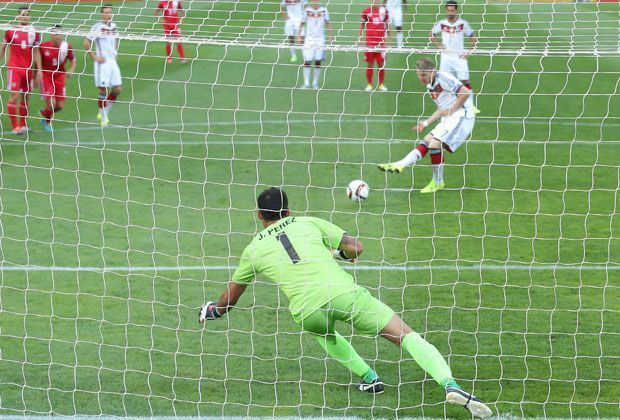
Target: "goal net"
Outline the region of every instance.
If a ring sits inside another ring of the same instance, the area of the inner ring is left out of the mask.
[[[465,412],[444,404],[444,392],[404,353],[383,339],[356,335],[345,324],[337,327],[386,383],[386,393],[377,397],[357,391],[353,375],[326,354],[290,317],[286,300],[275,285],[259,276],[229,316],[203,326],[197,324],[197,307],[218,298],[238,263],[241,252],[261,226],[255,215],[255,197],[268,186],[283,187],[295,214],[317,216],[334,222],[363,241],[366,250],[357,264],[344,266],[360,283],[393,309],[446,357],[459,383],[489,403],[496,414],[521,417],[617,417],[620,376],[620,282],[618,196],[620,186],[619,3],[512,2],[473,0],[462,1],[458,11],[474,28],[480,40],[468,63],[478,109],[473,136],[453,154],[445,153],[445,188],[434,194],[419,193],[432,177],[428,159],[396,176],[377,171],[377,164],[399,160],[422,138],[410,129],[436,109],[416,76],[415,63],[422,56],[440,60],[428,37],[432,25],[446,14],[440,1],[412,0],[404,9],[403,48],[388,48],[384,91],[366,91],[366,65],[358,37],[360,14],[371,1],[327,0],[335,41],[327,46],[317,89],[303,89],[302,55],[298,45],[294,64],[278,0],[181,0],[186,13],[169,59],[156,1],[112,2],[118,33],[122,89],[109,113],[110,126],[100,126],[92,58],[83,50],[83,40],[100,17],[101,1],[0,3],[0,30],[12,29],[19,5],[29,5],[32,24],[47,42],[53,25],[73,45],[77,68],[67,83],[66,105],[53,116],[51,133],[43,131],[39,109],[45,107],[37,88],[28,96],[30,132],[13,135],[7,109],[10,94],[6,70],[2,71],[0,162],[0,415],[459,417]],[[344,193],[348,182],[361,178],[372,188],[367,201],[351,202]],[[181,63],[176,46],[182,42],[187,63]]]

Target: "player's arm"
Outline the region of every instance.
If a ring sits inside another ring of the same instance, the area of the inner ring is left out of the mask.
[[[440,38],[436,36],[435,32],[433,31],[431,31],[429,37],[430,42],[435,45],[438,49],[444,49],[444,46]]]
[[[281,3],[281,13],[284,20],[287,20],[288,18],[288,16],[286,8],[286,4],[283,0]]]
[[[40,84],[42,77],[42,60],[39,46],[35,46],[34,48],[33,46],[33,58],[36,70],[35,82],[37,86],[38,85]]]
[[[303,44],[304,42],[305,35],[304,34],[304,29],[306,25],[306,23],[304,19],[302,19],[300,23],[299,29],[298,42],[299,44]]]
[[[8,45],[5,40],[0,47],[0,62],[4,59],[6,52],[6,50]]]
[[[328,39],[330,43],[333,43],[334,38],[333,35],[333,28],[331,22],[332,21],[326,21],[326,27],[328,35]]]
[[[362,254],[363,250],[363,244],[358,239],[351,236],[345,232],[342,236],[340,243],[337,249],[332,250],[332,254],[336,259],[340,260],[349,261],[355,263],[358,257]]]
[[[76,57],[72,54],[70,58],[70,63],[71,61],[70,67],[66,72],[66,76],[68,77],[72,77],[75,72],[75,70],[77,65],[77,61]]]
[[[231,280],[217,302],[208,302],[200,308],[199,315],[199,323],[219,318],[223,315],[231,310],[237,303],[239,299],[245,291],[247,287],[247,284],[239,284]]]
[[[466,58],[476,49],[478,41],[478,38],[475,33],[471,33],[473,34],[469,37],[470,47],[470,49],[465,51],[464,54],[462,54],[461,58]]]
[[[92,43],[90,39],[86,38],[85,38],[83,42],[83,46],[86,51],[95,62],[97,62],[101,63],[105,62],[105,58],[101,57],[98,57],[92,48]]]

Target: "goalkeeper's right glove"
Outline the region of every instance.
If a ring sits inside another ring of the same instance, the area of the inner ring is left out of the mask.
[[[205,321],[214,320],[222,316],[217,310],[216,303],[209,301],[199,309],[199,317],[198,319],[199,323],[204,323]]]
[[[331,251],[334,258],[338,260],[347,261],[354,263],[357,261],[355,257],[351,258],[347,257],[343,250],[342,250],[335,249]]]

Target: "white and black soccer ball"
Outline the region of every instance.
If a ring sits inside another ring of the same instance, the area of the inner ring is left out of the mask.
[[[362,201],[368,198],[369,192],[369,187],[367,183],[361,180],[354,180],[349,183],[346,190],[348,198],[355,202]]]

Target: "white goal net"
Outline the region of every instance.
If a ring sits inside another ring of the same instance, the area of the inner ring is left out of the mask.
[[[433,194],[420,193],[433,176],[428,157],[399,174],[384,174],[376,165],[401,159],[424,137],[411,129],[436,109],[415,71],[420,57],[441,58],[428,36],[434,24],[446,15],[442,2],[411,0],[403,9],[402,44],[387,47],[384,91],[378,90],[376,69],[369,92],[363,46],[358,39],[362,11],[371,1],[325,0],[335,39],[326,46],[316,89],[305,88],[302,47],[289,44],[279,0],[180,0],[184,11],[178,37],[165,37],[156,1],[112,1],[123,89],[113,98],[98,99],[93,62],[82,43],[101,16],[102,1],[0,3],[0,30],[14,31],[19,6],[29,6],[32,24],[46,42],[56,33],[71,43],[77,65],[73,77],[67,78],[65,108],[56,110],[47,127],[39,85],[27,96],[29,132],[13,133],[8,61],[2,72],[0,162],[0,415],[459,417],[466,412],[444,405],[444,392],[403,352],[383,339],[358,336],[344,325],[339,330],[386,382],[386,393],[376,397],[357,391],[353,374],[333,360],[290,317],[285,296],[260,276],[228,316],[203,327],[196,322],[198,306],[218,298],[260,224],[255,215],[256,196],[270,185],[284,188],[294,213],[328,219],[362,240],[366,248],[358,264],[345,266],[358,282],[391,307],[445,356],[461,384],[489,403],[496,414],[523,417],[617,417],[620,382],[620,282],[618,196],[620,185],[620,78],[619,3],[461,1],[457,12],[471,24],[479,40],[468,60],[471,84],[479,111],[471,138],[454,153],[445,152],[445,188]],[[346,198],[345,187],[357,178],[370,184],[370,197],[359,204]],[[107,126],[100,125],[98,100],[114,101]]]

